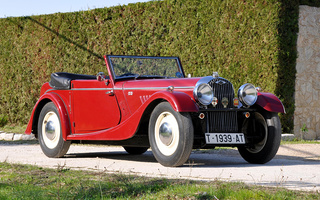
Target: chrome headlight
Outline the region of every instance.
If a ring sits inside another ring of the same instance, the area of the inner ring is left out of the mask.
[[[248,83],[241,86],[238,91],[238,97],[241,103],[246,107],[251,106],[256,102],[257,98],[257,91],[255,87],[252,84]]]
[[[202,83],[202,84],[197,85],[194,90],[193,93],[195,100],[205,106],[211,104],[212,101],[214,96],[212,88],[207,84],[206,83]]]

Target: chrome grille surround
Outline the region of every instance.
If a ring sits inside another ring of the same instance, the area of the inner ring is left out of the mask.
[[[218,104],[214,107],[210,104],[210,110],[207,115],[208,116],[207,121],[207,131],[211,133],[234,133],[238,132],[238,128],[237,111],[229,109],[234,108],[233,101],[235,95],[233,86],[230,81],[220,77],[218,78],[212,78],[208,83],[212,88],[215,96],[218,100]],[[224,97],[228,99],[229,103],[225,109],[221,102]]]
[[[219,109],[224,108],[222,104],[221,105],[222,99],[222,98],[226,97],[228,99],[229,103],[227,107],[228,108],[233,108],[234,89],[232,83],[227,80],[223,78],[219,77],[220,78],[214,78],[210,81],[207,83],[212,87],[214,94],[214,96],[218,98],[218,103],[215,108]]]

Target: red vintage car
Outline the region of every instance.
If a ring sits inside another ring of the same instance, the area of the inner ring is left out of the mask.
[[[180,166],[187,161],[192,150],[196,148],[213,148],[217,146],[226,146],[237,147],[242,157],[250,163],[266,163],[274,157],[279,147],[281,138],[281,126],[278,113],[284,113],[285,110],[280,100],[272,94],[261,92],[251,84],[247,83],[241,86],[236,97],[232,83],[215,73],[211,76],[192,78],[185,75],[178,57],[151,57],[106,55],[105,59],[109,76],[101,72],[95,76],[75,74],[60,72],[51,74],[51,81],[42,85],[40,97],[33,110],[26,132],[28,134],[34,133],[38,139],[44,154],[50,157],[63,157],[67,152],[71,143],[96,143],[114,145],[121,145],[130,154],[143,154],[150,146],[153,154],[159,163],[165,166]]]

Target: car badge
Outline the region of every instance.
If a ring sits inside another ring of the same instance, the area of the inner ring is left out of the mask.
[[[219,80],[214,83],[217,84],[222,85],[226,83],[226,82],[222,80]]]
[[[239,99],[235,97],[233,100],[234,107],[238,107],[239,105]]]
[[[216,107],[217,103],[218,105],[218,101],[217,97],[213,97],[213,99],[212,103],[213,107]]]
[[[228,98],[224,97],[222,99],[222,104],[224,108],[227,108],[229,101],[228,103]]]

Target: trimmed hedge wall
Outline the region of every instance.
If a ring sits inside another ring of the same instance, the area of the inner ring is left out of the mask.
[[[293,127],[294,102],[293,97],[295,76],[296,42],[298,27],[297,23],[299,0],[259,0],[255,1],[237,0],[166,0],[142,3],[71,13],[0,19],[0,117],[2,124],[6,122],[24,124],[28,122],[33,107],[39,96],[40,88],[43,83],[49,81],[50,73],[60,71],[95,75],[99,71],[107,72],[103,58],[103,54],[126,55],[179,56],[186,72],[196,76],[202,76],[211,75],[213,71],[218,71],[221,76],[230,79],[236,89],[244,83],[249,82],[261,87],[265,91],[275,93],[283,102],[288,113],[281,116],[282,125],[285,132],[290,132]],[[310,5],[313,1],[309,0],[303,2]]]

